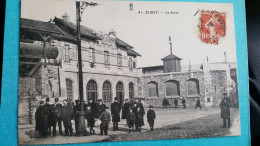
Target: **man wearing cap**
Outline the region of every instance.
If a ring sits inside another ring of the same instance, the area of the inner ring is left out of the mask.
[[[63,124],[65,129],[65,133],[64,136],[70,136],[68,135],[72,136],[73,134],[72,124],[71,121],[73,117],[74,112],[73,110],[73,106],[72,102],[68,101],[70,100],[65,99],[63,102],[64,104],[61,111],[61,116],[63,120]]]
[[[40,137],[41,138],[46,138],[48,135],[48,110],[44,108],[44,101],[41,100],[40,102],[40,106],[37,109],[35,115],[36,126],[35,129],[37,131],[39,131]]]
[[[120,122],[120,115],[121,107],[119,103],[118,104],[117,96],[116,98],[115,96],[114,101],[111,105],[111,112],[112,116],[113,128],[114,132],[115,130],[119,130],[118,127],[118,122]]]
[[[122,112],[122,119],[127,119],[127,115],[128,115],[130,111],[131,105],[128,101],[128,99],[125,99],[125,104],[123,105]],[[126,122],[127,124],[127,121]]]
[[[74,114],[73,118],[74,116],[75,126],[75,130],[78,131],[77,128],[78,130],[79,119],[79,115],[81,107],[80,106],[80,100],[75,100],[75,104],[76,103],[74,107],[73,108]]]
[[[221,114],[221,118],[223,118],[223,128],[227,127],[226,126],[226,119],[228,122],[228,129],[230,126],[230,111],[231,101],[229,97],[228,98],[227,93],[224,93],[223,96],[224,96],[220,104]]]
[[[51,136],[51,127],[54,127],[54,116],[53,112],[54,114],[54,109],[53,105],[50,104],[50,99],[48,96],[45,100],[45,104],[44,107],[47,111],[48,109],[48,125],[47,123],[48,127],[48,136]],[[54,136],[54,133],[53,134]]]
[[[103,104],[102,99],[98,99],[97,102],[98,100],[97,109],[97,118],[99,118],[101,114],[105,111],[106,107],[106,106],[107,105]]]
[[[59,98],[55,98],[54,109],[54,121],[53,134],[54,132],[53,136],[55,136],[56,132],[56,126],[58,122],[59,131],[60,135],[64,134],[62,132],[62,121],[61,114],[62,104],[59,103]]]
[[[141,121],[141,126],[144,126],[144,120],[143,120],[145,112],[143,104],[141,103],[141,99],[139,99],[137,106],[138,107],[140,107],[140,111],[141,117],[142,118]]]

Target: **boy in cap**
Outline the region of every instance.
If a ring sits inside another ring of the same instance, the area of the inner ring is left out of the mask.
[[[100,135],[103,135],[103,133],[106,135],[108,135],[108,127],[111,120],[111,117],[109,112],[108,111],[109,108],[107,106],[105,110],[101,115],[100,117],[101,123],[101,127],[100,125],[101,129]]]
[[[151,105],[150,104],[149,109],[147,113],[147,120],[149,124],[150,128],[150,130],[153,130],[154,125],[154,121],[156,117],[155,111],[153,110],[153,106]]]
[[[135,115],[132,108],[129,108],[129,112],[127,116],[127,124],[129,129],[129,133],[132,131],[134,131],[135,117]]]

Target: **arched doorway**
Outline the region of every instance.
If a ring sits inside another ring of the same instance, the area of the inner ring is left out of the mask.
[[[97,85],[96,81],[92,80],[90,80],[87,84],[86,90],[87,94],[87,103],[88,101],[89,100],[91,99],[95,102],[97,102]]]
[[[124,87],[123,83],[119,81],[116,86],[116,96],[118,99],[118,101],[120,104],[122,106],[124,102]]]
[[[111,83],[109,81],[105,81],[103,84],[102,92],[103,94],[103,103],[107,105],[106,106],[110,107],[112,100],[112,90]]]

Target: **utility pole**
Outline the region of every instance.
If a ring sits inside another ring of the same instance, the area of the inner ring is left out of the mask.
[[[76,1],[76,12],[77,30],[77,38],[78,56],[78,77],[79,89],[80,107],[80,109],[78,123],[79,121],[78,126],[76,129],[76,135],[79,136],[86,136],[87,134],[86,128],[85,125],[85,116],[84,105],[83,88],[83,79],[82,66],[81,41],[81,33],[80,28],[81,16],[83,12],[87,6],[95,6],[98,4],[96,3],[90,2],[92,3],[87,2],[83,2]],[[82,6],[81,4],[82,3]]]
[[[85,125],[85,116],[84,105],[83,88],[83,81],[82,64],[81,46],[80,22],[81,21],[80,14],[80,2],[76,2],[76,12],[77,30],[77,38],[78,56],[78,74],[79,92],[80,104],[79,121],[76,133],[77,136],[82,136],[87,135],[87,133]]]

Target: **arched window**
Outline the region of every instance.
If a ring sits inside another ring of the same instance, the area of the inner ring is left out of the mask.
[[[129,84],[129,99],[130,101],[134,101],[134,85],[131,81]]]
[[[111,83],[109,81],[105,81],[103,84],[102,93],[103,91],[103,102],[106,103],[111,103],[112,101],[112,92]]]
[[[187,82],[187,92],[188,96],[198,96],[200,94],[199,89],[199,81],[195,79],[189,79]]]
[[[87,94],[87,100],[91,99],[95,102],[97,102],[97,85],[96,81],[92,80],[90,80],[87,84],[86,90]]]
[[[121,105],[122,107],[124,100],[124,87],[123,83],[119,81],[116,86],[116,95],[118,99],[118,101]]]
[[[158,83],[157,83],[153,81],[151,82],[149,82],[148,85],[148,91],[149,97],[156,97],[154,96],[158,97]]]
[[[166,96],[179,96],[180,94],[179,86],[179,82],[178,81],[170,80],[172,81],[167,81],[166,84]]]
[[[67,95],[67,99],[72,100],[73,100],[73,85],[71,84],[73,84],[72,80],[68,79],[66,79],[66,85]]]

